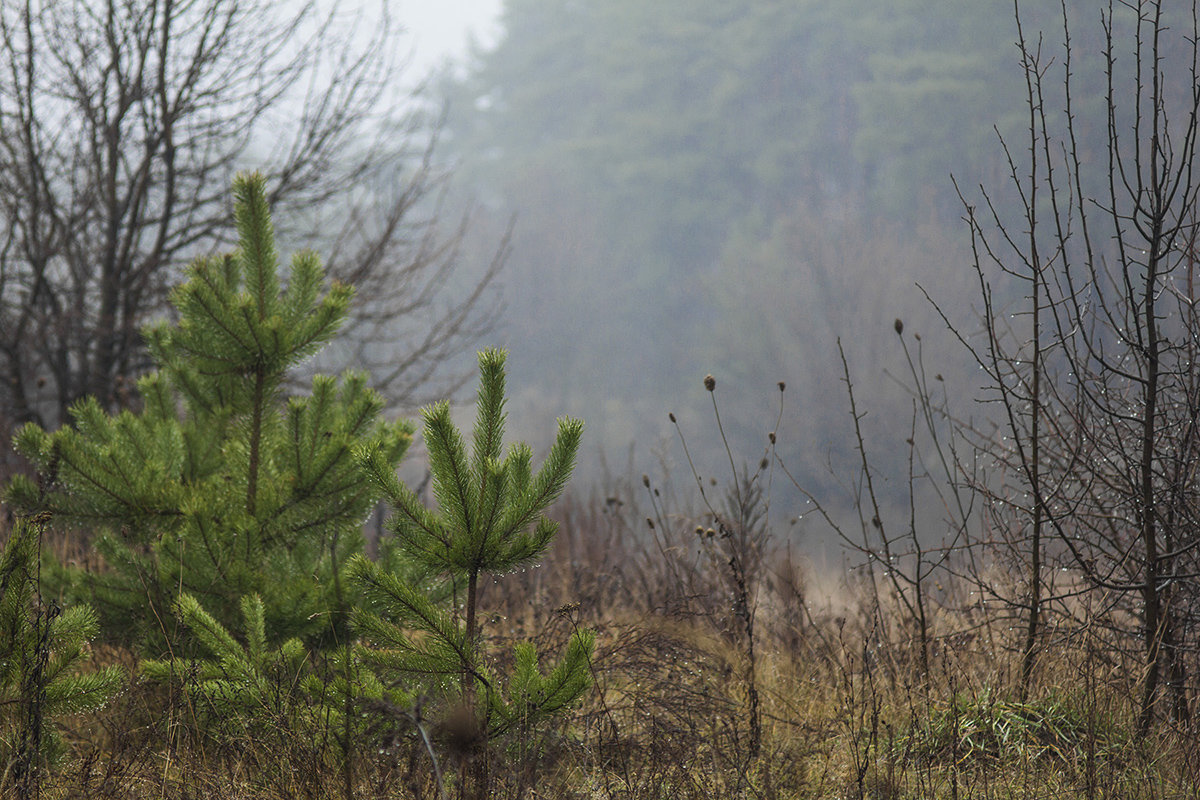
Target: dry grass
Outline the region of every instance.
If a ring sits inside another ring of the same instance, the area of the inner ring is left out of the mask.
[[[1057,616],[1043,644],[1034,692],[1018,701],[1019,635],[1009,614],[980,603],[968,584],[941,577],[934,610],[929,675],[920,674],[912,625],[885,585],[862,570],[816,570],[767,534],[747,581],[752,597],[756,658],[750,673],[744,619],[737,611],[728,565],[705,534],[712,517],[673,512],[635,484],[588,501],[571,498],[558,509],[563,531],[542,565],[486,586],[484,635],[501,661],[515,640],[530,638],[550,652],[560,649],[577,625],[599,632],[593,663],[595,686],[579,709],[555,727],[520,732],[495,745],[489,755],[497,798],[878,798],[1172,798],[1196,795],[1200,753],[1194,732],[1162,723],[1149,741],[1131,735],[1136,710],[1137,653],[1125,654],[1108,627],[1077,625],[1081,610]],[[199,798],[221,800],[255,798],[439,798],[430,752],[422,742],[411,709],[365,708],[371,724],[353,749],[349,782],[333,736],[304,740],[282,727],[218,742],[195,735],[194,713],[179,696],[137,682],[99,714],[65,721],[71,756],[41,787],[41,797]],[[428,721],[441,774],[456,775],[458,760],[449,721]],[[762,737],[755,754],[749,705],[753,682]],[[99,649],[96,661],[135,663],[128,652]]]

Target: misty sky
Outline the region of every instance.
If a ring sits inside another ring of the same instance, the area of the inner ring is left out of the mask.
[[[413,66],[416,73],[423,74],[446,59],[460,57],[465,53],[469,38],[473,35],[484,44],[494,38],[501,0],[393,0],[389,5],[398,23],[406,29],[413,51]]]

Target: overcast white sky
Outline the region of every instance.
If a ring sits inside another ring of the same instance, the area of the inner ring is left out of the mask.
[[[406,38],[414,49],[413,58],[413,72],[423,74],[446,59],[452,57],[456,58],[465,54],[469,38],[473,35],[481,42],[486,44],[494,40],[502,0],[389,0],[388,6],[394,18],[407,32]]]

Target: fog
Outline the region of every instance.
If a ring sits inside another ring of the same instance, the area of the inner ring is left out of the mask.
[[[405,39],[411,50],[406,79],[422,80],[431,73],[449,64],[462,65],[466,63],[473,48],[493,46],[500,34],[498,19],[503,0],[440,0],[436,2],[423,2],[419,0],[393,0],[387,4],[387,10],[393,20],[405,31]],[[366,9],[374,16],[379,11],[373,4]]]
[[[920,359],[928,380],[958,416],[987,419],[978,369],[946,319],[967,339],[978,326],[978,283],[954,176],[972,204],[986,183],[1004,209],[1008,165],[999,137],[1020,134],[1024,84],[1010,3],[986,3],[940,9],[863,0],[853,3],[644,4],[505,3],[496,40],[433,84],[448,106],[442,156],[456,167],[455,195],[473,210],[470,259],[483,260],[513,223],[511,246],[500,288],[505,313],[490,342],[510,348],[511,433],[545,448],[558,414],[584,417],[588,428],[575,488],[608,493],[623,481],[637,490],[641,473],[685,489],[695,481],[681,438],[703,483],[728,484],[736,471],[774,457],[772,513],[782,524],[812,511],[798,485],[837,509],[849,507],[859,465],[844,368],[852,381],[870,460],[880,473],[882,493],[899,504],[907,502],[907,461],[914,411],[909,358]],[[1080,31],[1081,64],[1095,66],[1097,25],[1085,2],[1070,9]],[[1053,12],[1034,8],[1024,23],[1062,30]],[[717,383],[711,398],[701,380],[710,373]],[[777,429],[776,446],[768,453],[768,433]]]

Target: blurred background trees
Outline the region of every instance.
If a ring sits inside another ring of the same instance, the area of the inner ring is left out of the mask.
[[[1013,133],[1023,123],[1020,64],[1010,3],[782,3],[570,3],[505,3],[500,40],[463,69],[447,72],[439,87],[450,102],[443,151],[460,160],[456,184],[479,200],[481,229],[498,231],[516,215],[501,334],[515,355],[510,366],[519,385],[532,386],[523,402],[566,408],[587,418],[597,439],[618,456],[628,442],[671,442],[668,409],[686,421],[706,418],[696,379],[707,372],[739,381],[730,416],[747,420],[736,439],[751,452],[761,446],[776,380],[788,382],[789,426],[780,444],[813,485],[832,486],[825,464],[851,458],[838,383],[841,372],[834,339],[841,334],[862,396],[883,397],[891,388],[884,366],[900,357],[890,330],[896,316],[919,334],[947,380],[972,381],[969,364],[915,284],[949,305],[969,303],[974,281],[951,173],[991,182],[1008,170],[995,132]],[[1072,2],[1067,10],[1081,31],[1076,64],[1082,105],[1104,94],[1094,3]],[[865,424],[902,445],[907,400],[900,398]],[[1061,29],[1058,6],[1027,11],[1031,28]],[[1080,129],[1080,150],[1097,157],[1103,152],[1102,129]],[[595,452],[583,456],[581,476],[600,472]]]

